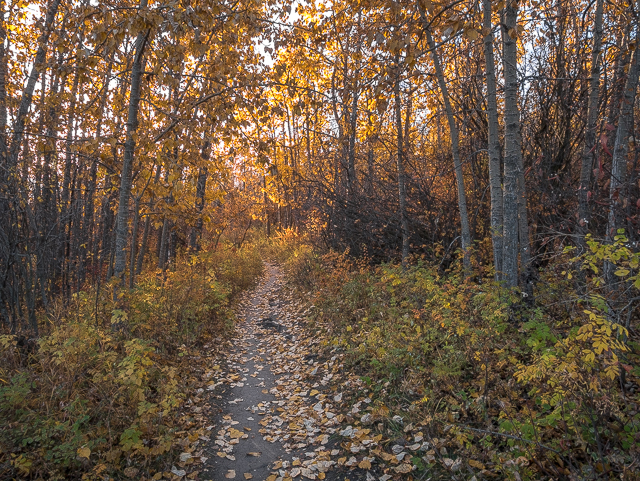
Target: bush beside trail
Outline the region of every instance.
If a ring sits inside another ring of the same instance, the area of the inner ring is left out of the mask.
[[[59,304],[40,314],[41,338],[31,340],[15,335],[0,335],[0,479],[102,479],[106,477],[147,479],[171,469],[171,461],[188,440],[183,427],[191,422],[185,408],[185,394],[197,382],[194,363],[206,343],[227,337],[233,327],[232,304],[237,294],[252,285],[263,269],[259,252],[252,245],[242,250],[226,244],[217,250],[182,254],[165,273],[151,268],[140,277],[135,289],[123,291],[117,307],[111,298],[112,285],[80,291],[67,305]]]
[[[370,426],[396,444],[408,443],[414,430],[432,446],[427,455],[412,460],[419,474],[436,479],[498,478],[503,479],[639,479],[635,467],[640,460],[640,366],[640,346],[632,311],[614,319],[611,309],[640,288],[637,256],[628,249],[623,235],[611,246],[590,239],[588,252],[575,258],[569,249],[542,272],[533,303],[523,303],[521,294],[495,285],[490,272],[465,277],[459,268],[443,272],[440,266],[418,260],[406,269],[394,264],[374,265],[333,252],[320,255],[312,248],[299,247],[287,260],[290,279],[313,303],[314,322],[327,352],[342,351],[374,395],[365,417]],[[575,278],[587,280],[587,295],[576,296]],[[615,285],[603,281],[607,262],[618,277]],[[392,452],[381,457],[397,464]]]

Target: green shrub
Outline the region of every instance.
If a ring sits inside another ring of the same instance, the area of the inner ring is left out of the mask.
[[[461,457],[482,459],[503,477],[537,479],[542,475],[577,476],[610,470],[629,473],[640,444],[639,392],[620,392],[624,379],[638,383],[638,353],[628,327],[617,320],[629,321],[633,286],[638,283],[638,255],[630,251],[622,235],[611,246],[588,240],[589,252],[576,258],[557,259],[542,272],[534,305],[524,304],[518,292],[502,288],[489,277],[464,278],[456,268],[442,275],[437,267],[420,262],[406,269],[394,264],[370,266],[349,258],[348,254],[307,255],[302,262],[289,263],[291,279],[313,293],[315,327],[328,336],[327,348],[344,350],[351,369],[355,369],[375,394],[374,404],[390,407],[389,415],[400,414],[426,426],[432,437],[442,440]],[[606,263],[619,281],[614,285],[604,280],[602,273]],[[585,279],[587,295],[575,293],[575,279]]]
[[[259,253],[254,249],[237,249],[226,245],[217,250],[183,255],[165,273],[149,269],[141,275],[134,289],[124,291],[117,310],[110,296],[110,286],[77,294],[70,306],[54,305],[49,316],[41,318],[44,334],[37,342],[37,349],[28,352],[20,346],[16,336],[0,335],[0,477],[63,479],[78,478],[101,479],[108,473],[117,478],[128,465],[138,466],[146,475],[166,468],[170,460],[165,454],[174,452],[180,440],[180,407],[191,382],[192,368],[184,353],[197,354],[200,347],[213,338],[225,335],[234,327],[231,303],[237,294],[251,285],[263,270]]]

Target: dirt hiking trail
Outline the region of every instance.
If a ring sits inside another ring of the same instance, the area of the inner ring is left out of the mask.
[[[281,271],[276,265],[266,263],[264,275],[255,289],[245,294],[239,305],[237,332],[225,357],[207,373],[213,404],[219,406],[220,411],[209,431],[205,465],[198,479],[221,481],[228,479],[280,481],[313,479],[387,481],[392,476],[376,474],[373,457],[368,458],[365,453],[377,443],[368,430],[354,428],[343,424],[368,406],[371,401],[365,397],[360,401],[343,395],[342,391],[357,392],[360,380],[355,376],[345,374],[339,355],[320,360],[314,353],[314,346],[319,342],[304,329],[305,316],[312,307],[303,300],[296,300],[285,285]]]

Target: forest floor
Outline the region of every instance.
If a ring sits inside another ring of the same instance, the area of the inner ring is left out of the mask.
[[[215,480],[244,479],[283,481],[295,479],[358,480],[389,480],[392,476],[382,474],[371,463],[375,460],[365,453],[376,446],[381,437],[375,437],[369,429],[357,429],[347,423],[372,400],[358,395],[363,385],[357,376],[344,371],[339,353],[324,359],[316,354],[320,341],[306,326],[305,315],[312,306],[294,294],[286,284],[279,266],[267,263],[264,275],[255,289],[246,293],[239,304],[236,336],[222,349],[204,374],[210,396],[200,394],[197,398],[204,407],[213,406],[206,435],[199,438],[205,442],[196,452],[201,462],[197,479]],[[176,467],[173,472],[183,474]]]

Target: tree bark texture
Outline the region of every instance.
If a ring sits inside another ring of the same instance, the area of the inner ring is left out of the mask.
[[[526,200],[520,134],[520,115],[518,101],[518,90],[519,86],[517,66],[517,26],[518,6],[516,2],[510,2],[504,7],[502,37],[503,45],[504,99],[505,148],[504,163],[504,195],[503,262],[504,280],[508,287],[516,287],[519,281],[518,250],[519,245],[524,272],[529,270],[529,253],[528,224],[526,216]]]
[[[406,268],[409,251],[409,229],[406,208],[406,194],[403,137],[402,112],[402,104],[400,82],[400,73],[399,56],[396,56],[396,63],[395,96],[395,105],[397,145],[397,167],[398,185],[399,213],[401,224],[402,247],[401,256],[402,262],[402,266]]]
[[[625,194],[625,185],[627,181],[627,157],[629,150],[630,137],[632,133],[634,107],[640,72],[640,53],[637,45],[631,58],[621,102],[613,154],[609,194],[610,206],[608,215],[607,238],[609,242],[613,242],[618,229],[624,228],[624,216],[622,209],[629,200]],[[636,18],[636,38],[640,41],[640,19]],[[636,4],[636,15],[640,16],[640,0]],[[637,139],[632,142],[637,146]]]
[[[137,34],[135,46],[135,55],[132,66],[130,94],[126,130],[126,139],[124,149],[120,187],[119,202],[116,223],[115,259],[114,264],[114,276],[124,281],[124,275],[126,267],[126,251],[128,236],[129,202],[131,191],[131,176],[136,142],[134,137],[138,124],[138,115],[141,91],[144,51],[149,31]],[[144,9],[147,5],[147,0],[140,0],[139,9]]]
[[[587,234],[590,217],[588,198],[591,181],[591,174],[596,156],[596,138],[600,85],[601,57],[603,29],[603,8],[604,0],[597,0],[595,12],[591,64],[589,83],[589,91],[584,143],[581,161],[580,182],[578,197],[579,201],[578,226],[581,237]],[[581,239],[581,243],[584,249],[584,239]]]
[[[483,0],[483,28],[489,32],[484,38],[484,52],[486,68],[488,142],[489,172],[489,181],[491,205],[490,210],[490,220],[495,276],[495,280],[499,282],[502,278],[503,266],[503,202],[502,179],[502,168],[497,97],[497,86],[493,45],[494,38],[493,34],[491,0]]]

